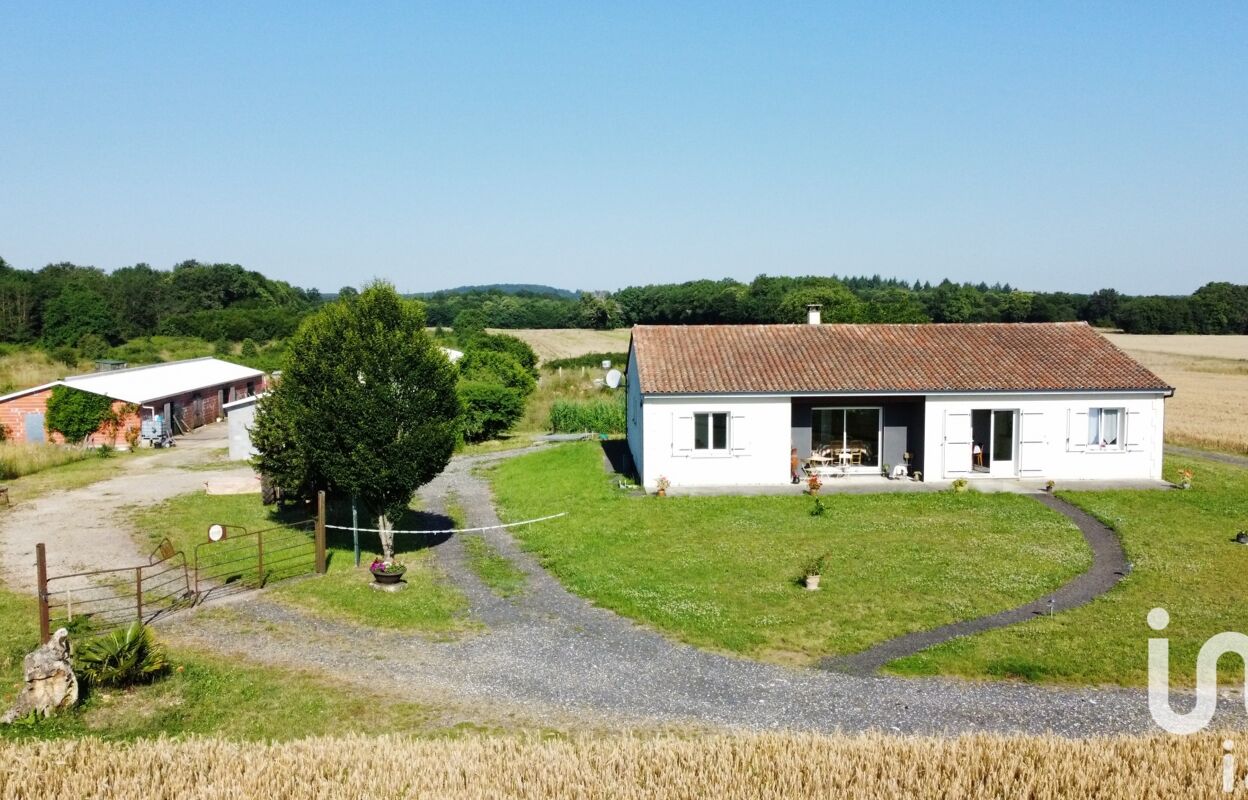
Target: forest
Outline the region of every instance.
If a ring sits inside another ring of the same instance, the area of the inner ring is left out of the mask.
[[[872,322],[1085,321],[1134,333],[1248,334],[1248,285],[1210,282],[1187,296],[1131,296],[1107,287],[1090,294],[1024,291],[1006,284],[909,282],[878,277],[760,276],[747,283],[729,279],[632,286],[613,292],[575,292],[525,284],[468,287],[419,295],[430,325],[472,328],[612,328],[643,324],[691,324],[800,322],[807,303],[822,303],[825,322]],[[305,315],[326,300],[357,291],[350,286],[324,297],[316,288],[300,288],[237,265],[185,261],[166,271],[141,264],[108,271],[62,262],[34,270],[15,269],[0,258],[0,342],[100,351],[134,338],[156,335],[194,337],[210,342],[269,341],[288,338]]]

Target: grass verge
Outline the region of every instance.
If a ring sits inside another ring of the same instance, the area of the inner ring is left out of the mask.
[[[463,534],[464,543],[468,556],[470,567],[490,589],[500,596],[507,597],[517,595],[525,589],[527,576],[509,560],[498,553],[492,545],[480,534]]]
[[[504,519],[526,519],[568,510],[568,517],[518,529],[514,532],[569,589],[621,614],[637,619],[690,643],[779,662],[808,664],[823,656],[856,652],[892,637],[998,611],[1040,597],[1089,567],[1092,557],[1075,526],[1032,500],[1018,495],[950,494],[831,495],[823,498],[826,515],[811,516],[812,500],[801,496],[648,497],[623,494],[603,469],[600,445],[580,441],[513,458],[490,472]],[[802,564],[825,552],[829,557],[820,592],[807,592],[799,585]]]
[[[362,566],[356,570],[350,531],[330,531],[328,538],[328,573],[323,576],[271,584],[270,598],[307,609],[319,615],[380,628],[446,633],[464,629],[469,624],[465,616],[468,602],[437,567],[422,537],[397,535],[396,554],[409,568],[404,578],[409,589],[394,593],[374,591],[367,566],[379,550],[376,534],[362,534]],[[243,526],[252,531],[308,519],[308,514],[298,511],[277,512],[262,505],[258,494],[213,496],[197,493],[184,495],[138,513],[134,522],[153,545],[166,536],[192,560],[195,545],[206,541],[207,527],[214,523]],[[399,523],[401,528],[450,528],[441,517],[430,525],[429,516],[415,511]],[[331,523],[340,524],[350,519],[349,510],[334,508]],[[361,526],[374,527],[374,523],[361,518]]]
[[[1231,543],[1236,532],[1248,526],[1248,470],[1201,459],[1168,458],[1165,473],[1174,479],[1179,469],[1192,469],[1195,477],[1192,490],[1129,490],[1086,492],[1059,492],[1061,496],[1096,516],[1118,532],[1133,568],[1131,574],[1107,594],[1078,609],[941,645],[889,665],[892,671],[912,675],[1000,676],[1071,683],[1147,685],[1147,639],[1158,634],[1169,638],[1172,685],[1193,686],[1196,654],[1207,639],[1220,631],[1248,631],[1243,599],[1248,592],[1248,548]],[[1227,685],[1242,685],[1243,663],[1236,659],[1222,659],[1219,681]],[[1147,627],[1146,613],[1155,606],[1167,609],[1171,621],[1163,635]]]

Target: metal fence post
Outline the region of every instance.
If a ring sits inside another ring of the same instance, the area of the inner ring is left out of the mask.
[[[326,495],[324,490],[319,490],[318,495],[318,505],[315,532],[315,556],[316,572],[323,575],[326,571]]]
[[[142,567],[135,567],[135,573],[136,595],[136,604],[137,620],[141,623],[143,619],[143,605],[142,582]]]
[[[46,552],[44,543],[37,543],[36,550],[37,584],[39,620],[41,643],[47,643],[50,639],[50,615],[48,601]]]
[[[360,565],[361,555],[359,537],[357,502],[355,496],[352,499],[352,519],[353,535],[354,557],[354,565],[357,569]]]
[[[264,584],[264,563],[263,538],[263,532],[259,530],[256,534],[257,544],[258,583],[262,588]]]

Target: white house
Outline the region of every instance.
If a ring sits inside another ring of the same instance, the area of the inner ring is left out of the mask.
[[[633,329],[628,367],[627,433],[631,455],[643,485],[652,489],[661,475],[677,486],[781,485],[790,481],[790,449],[802,459],[822,454],[852,479],[854,475],[879,475],[884,464],[921,472],[925,480],[1000,478],[1136,480],[1161,478],[1164,402],[1175,390],[1084,323],[884,324],[819,324],[819,309],[811,307],[809,325],[639,326]]]

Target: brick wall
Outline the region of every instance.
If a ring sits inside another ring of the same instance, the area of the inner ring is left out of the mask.
[[[242,381],[160,400],[147,405],[154,406],[157,414],[163,414],[166,402],[173,407],[186,429],[193,429],[223,416],[221,404],[248,395],[248,381]],[[8,441],[26,442],[26,418],[33,414],[46,414],[46,406],[52,390],[48,388],[0,403],[0,425],[5,425]],[[126,434],[129,429],[139,429],[142,418],[152,413],[141,408],[134,409],[122,401],[114,401],[113,410],[120,420],[112,430],[103,429],[90,436],[91,445],[112,444],[116,446],[127,446]],[[48,432],[44,429],[44,441],[63,444],[63,436]],[[264,378],[257,378],[251,387],[251,393],[258,394],[265,390]],[[179,434],[183,429],[175,425],[174,432]],[[198,412],[196,402],[199,397]]]

